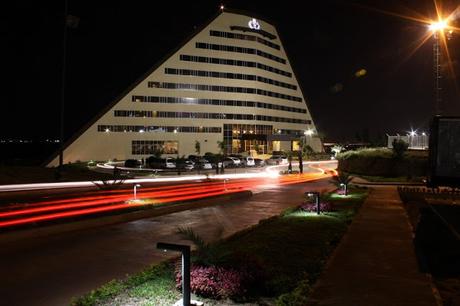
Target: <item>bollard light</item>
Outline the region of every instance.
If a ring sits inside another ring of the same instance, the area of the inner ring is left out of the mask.
[[[185,245],[173,244],[169,243],[157,242],[157,248],[165,251],[169,250],[172,251],[181,252],[182,256],[182,291],[183,299],[182,297],[183,306],[191,306],[190,279],[190,245]]]
[[[134,200],[137,200],[137,188],[142,186],[139,184],[135,184],[134,187]]]
[[[315,198],[317,214],[320,215],[320,201],[319,192],[315,191],[307,191],[309,192],[305,192],[305,195],[309,197],[315,196]]]

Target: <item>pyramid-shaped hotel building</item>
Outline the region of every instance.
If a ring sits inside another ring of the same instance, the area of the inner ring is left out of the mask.
[[[316,151],[322,151],[321,140],[316,136],[316,129],[305,99],[275,27],[266,21],[245,13],[233,11],[222,11],[207,24],[198,30],[185,42],[149,71],[64,145],[63,163],[80,161],[117,159],[118,160],[147,158],[157,150],[173,156],[195,154],[196,141],[200,142],[201,152],[219,152],[218,141],[224,141],[226,153],[254,152],[255,148],[260,153],[285,150],[297,150],[300,138],[305,137],[308,144]],[[59,156],[55,156],[48,165],[55,166],[59,164]],[[305,135],[305,131],[314,131],[313,135]]]

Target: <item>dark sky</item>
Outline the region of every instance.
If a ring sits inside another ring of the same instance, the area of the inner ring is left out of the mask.
[[[434,16],[433,0],[339,1],[293,1],[235,1],[224,1],[229,8],[248,10],[271,20],[277,28],[304,92],[318,129],[331,141],[354,141],[357,134],[369,132],[372,138],[385,133],[403,133],[411,129],[426,129],[433,111],[433,39],[429,40],[410,56],[414,43],[428,31],[425,25],[379,12],[383,10],[405,15],[418,13],[427,17]],[[70,136],[152,66],[193,32],[194,28],[208,21],[217,11],[220,1],[139,1],[101,0],[95,1],[69,0],[69,13],[80,18],[79,27],[68,31],[66,110],[66,135]],[[63,4],[52,1],[19,1],[15,6],[1,9],[2,49],[7,50],[1,61],[3,79],[0,100],[3,107],[0,138],[11,137],[40,138],[57,137],[59,133],[59,109],[61,77]],[[459,81],[446,74],[443,85],[444,114],[460,115],[460,102],[454,84]],[[455,34],[448,43],[456,73],[460,76],[460,70],[457,64],[460,47],[460,34]],[[453,11],[460,1],[444,1],[445,11]],[[358,78],[354,73],[363,68],[368,73]]]

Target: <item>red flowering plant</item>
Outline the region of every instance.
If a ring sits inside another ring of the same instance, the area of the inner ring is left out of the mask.
[[[203,239],[190,228],[179,228],[178,233],[186,239],[192,241],[197,247],[193,253],[192,260],[190,280],[190,287],[192,292],[200,296],[216,299],[235,298],[240,298],[245,296],[255,285],[261,278],[262,273],[257,263],[237,254],[230,254],[224,251],[216,244],[205,243]],[[180,262],[176,266],[176,288],[181,289],[181,283],[182,279]]]
[[[316,212],[317,210],[317,205],[315,200],[314,197],[306,196],[303,202],[300,206],[300,210],[308,212]],[[319,193],[320,208],[320,212],[330,212],[334,210],[334,209],[333,205],[325,200],[326,196],[324,191],[323,191]]]

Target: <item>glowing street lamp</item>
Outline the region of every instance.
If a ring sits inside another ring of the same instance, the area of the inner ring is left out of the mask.
[[[447,20],[440,20],[437,22],[432,22],[429,26],[429,30],[434,31],[432,32],[443,31],[446,27],[447,29],[448,25]]]
[[[312,136],[314,132],[312,129],[309,129],[305,131],[304,134],[304,135],[308,136]]]

